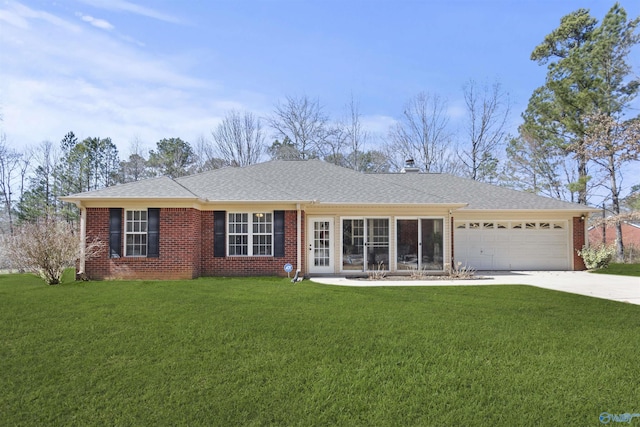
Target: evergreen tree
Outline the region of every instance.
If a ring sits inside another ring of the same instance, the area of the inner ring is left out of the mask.
[[[535,90],[523,115],[524,121],[523,130],[534,138],[556,146],[565,153],[573,156],[577,166],[577,178],[568,183],[568,188],[577,194],[578,203],[586,204],[588,199],[588,183],[591,178],[588,172],[589,159],[584,148],[588,131],[588,117],[601,112],[611,116],[622,115],[638,92],[639,86],[637,78],[633,78],[627,59],[630,48],[639,42],[635,32],[639,19],[628,21],[625,10],[616,3],[607,14],[599,27],[596,18],[591,17],[588,10],[580,9],[562,18],[559,27],[550,33],[532,53],[531,58],[541,64],[547,64],[546,84]]]

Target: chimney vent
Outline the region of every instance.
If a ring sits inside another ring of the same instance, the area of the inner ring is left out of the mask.
[[[413,159],[407,159],[405,162],[405,166],[401,171],[401,173],[413,173],[420,172],[419,168],[415,166],[415,163]]]

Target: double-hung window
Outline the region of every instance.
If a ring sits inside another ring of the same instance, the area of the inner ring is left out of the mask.
[[[138,256],[143,257],[147,257],[147,241],[148,219],[147,210],[126,210],[125,227],[125,256],[134,257]]]
[[[229,213],[228,220],[228,254],[231,256],[273,256],[273,213],[267,212],[259,212],[257,213]]]

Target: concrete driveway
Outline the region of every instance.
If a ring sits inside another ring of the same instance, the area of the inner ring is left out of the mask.
[[[496,272],[482,271],[475,274],[478,278],[471,280],[444,280],[440,279],[420,280],[358,280],[336,277],[313,277],[311,281],[324,284],[346,286],[370,287],[375,286],[466,286],[516,284],[529,285],[542,288],[640,305],[640,278],[636,277],[596,274],[583,271],[516,271]]]

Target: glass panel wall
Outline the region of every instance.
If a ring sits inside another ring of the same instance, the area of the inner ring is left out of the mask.
[[[397,221],[397,246],[396,250],[397,258],[397,270],[414,270],[418,269],[419,259],[419,244],[418,240],[419,236],[418,231],[418,220],[414,219],[403,219]]]
[[[421,229],[422,251],[421,268],[424,270],[443,270],[443,219],[421,219]]]
[[[443,219],[431,219],[424,218],[420,219],[398,219],[396,233],[396,267],[398,271],[407,270],[417,270],[442,271],[444,267],[443,264]]]
[[[389,246],[390,242],[389,233],[389,218],[368,218],[364,219],[342,219],[342,271],[389,270]]]
[[[368,270],[389,270],[389,219],[385,218],[369,218],[367,221],[367,239],[366,244],[368,249],[367,252],[367,262]]]
[[[342,223],[343,227],[342,233],[343,239],[343,243],[342,247],[343,253],[343,261],[342,270],[364,271],[364,219],[343,219]]]

